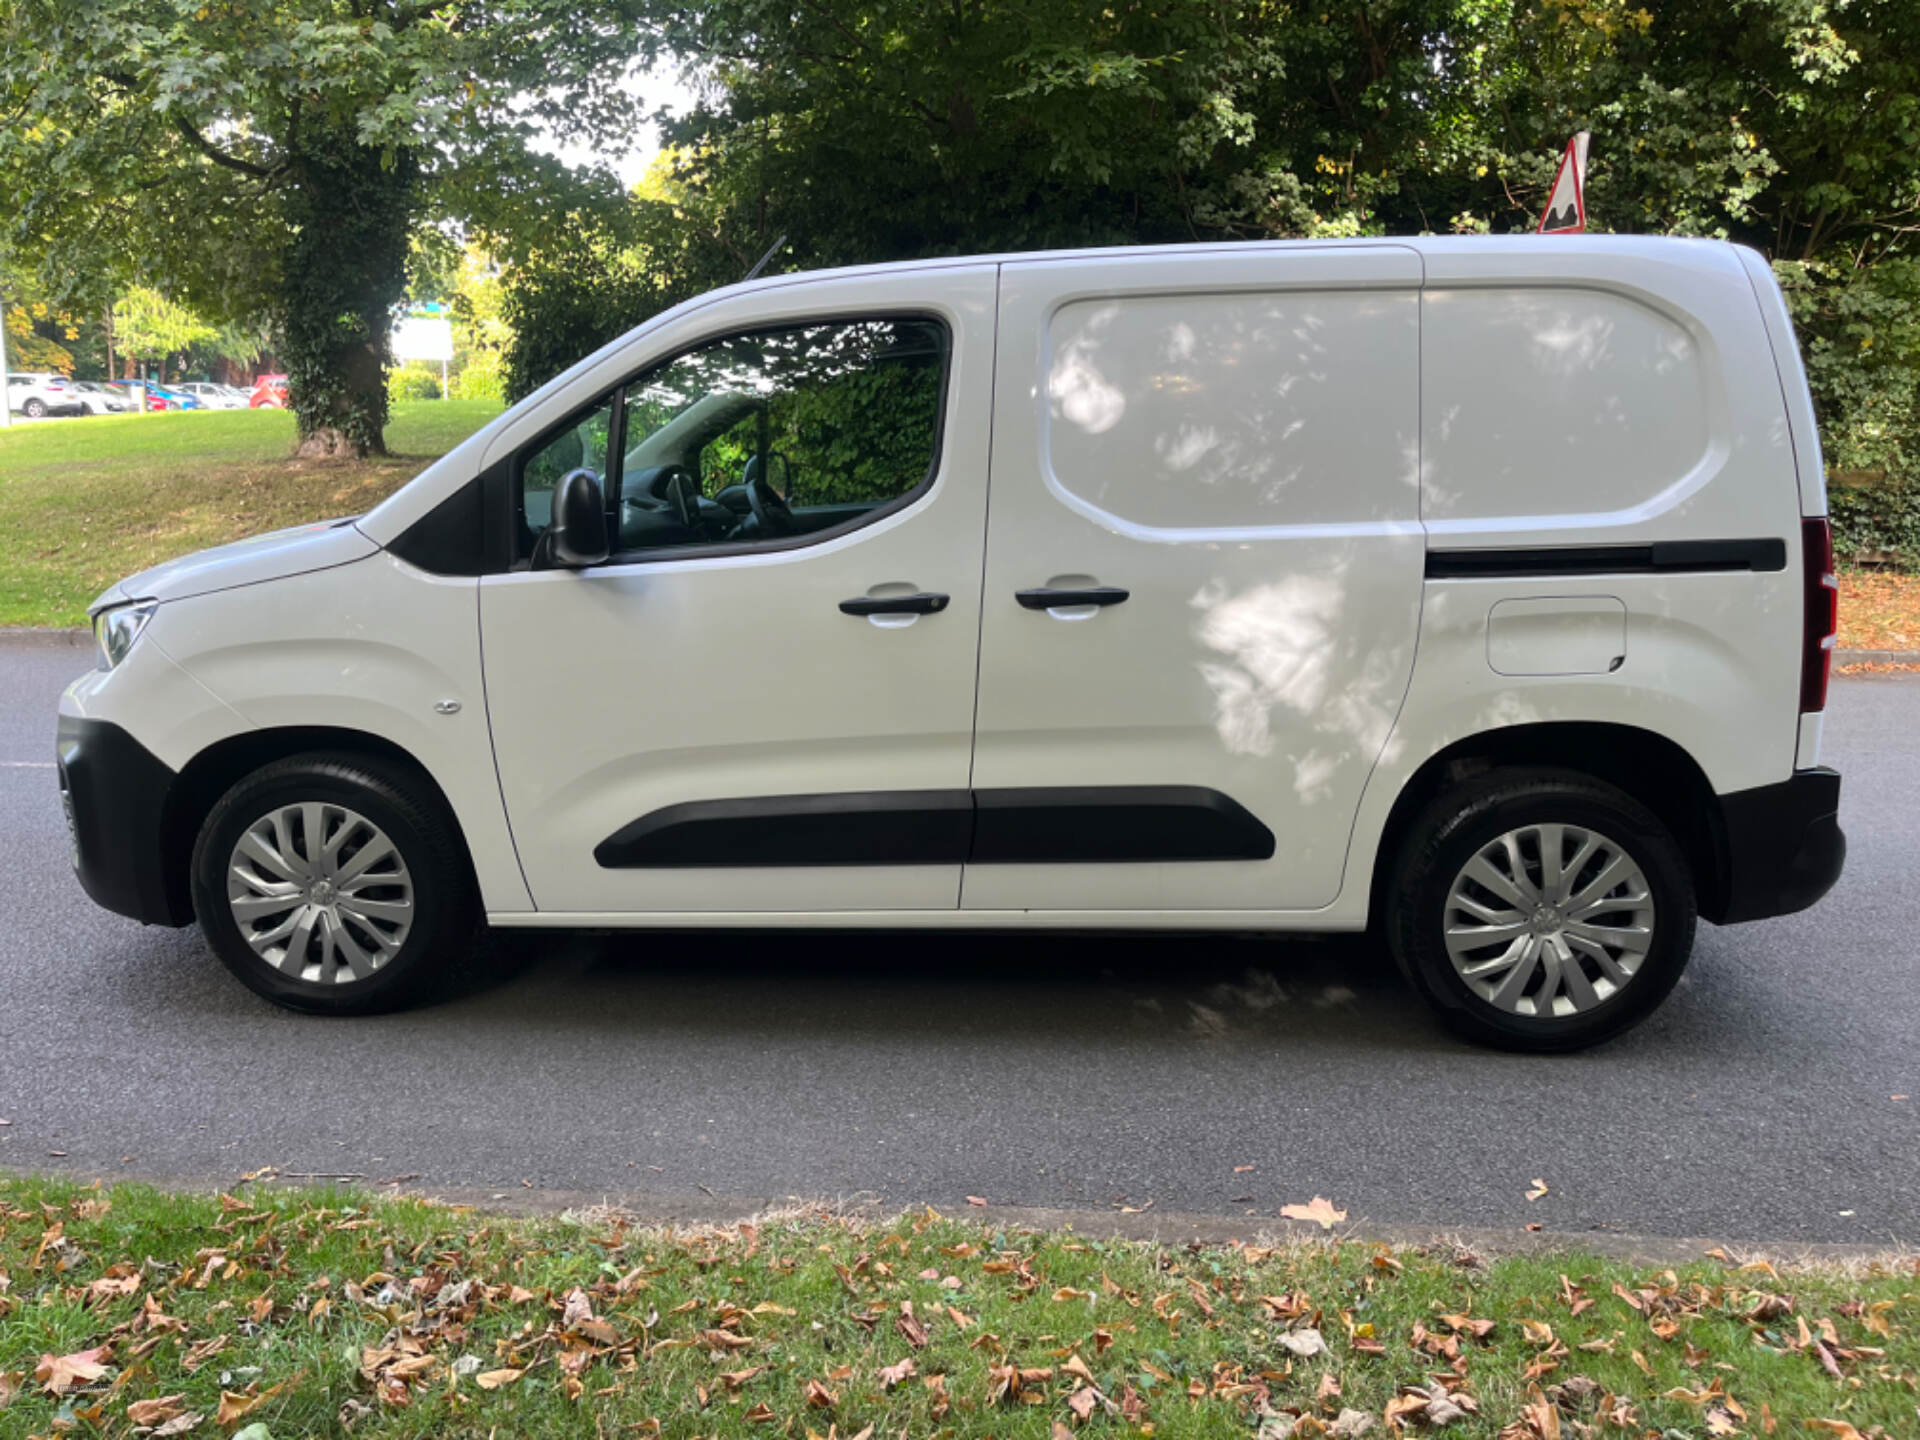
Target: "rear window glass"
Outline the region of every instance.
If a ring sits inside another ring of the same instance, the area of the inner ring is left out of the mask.
[[[1640,505],[1684,479],[1707,456],[1710,400],[1699,346],[1683,326],[1637,301],[1599,291],[1544,287],[1427,292],[1422,316],[1423,379],[1422,514],[1428,520],[1605,513]]]

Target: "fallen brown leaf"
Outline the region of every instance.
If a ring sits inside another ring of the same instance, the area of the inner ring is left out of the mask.
[[[138,1426],[156,1426],[175,1418],[184,1411],[184,1394],[175,1394],[156,1398],[129,1402],[126,1413],[129,1421]]]
[[[878,1370],[878,1377],[884,1389],[889,1391],[918,1373],[914,1358],[909,1356],[893,1365],[883,1367]]]
[[[484,1390],[492,1391],[516,1382],[524,1375],[524,1370],[513,1368],[500,1368],[475,1375],[475,1383]]]
[[[50,1394],[59,1395],[103,1377],[109,1368],[106,1363],[111,1347],[101,1346],[63,1356],[42,1355],[35,1369],[35,1378]]]
[[[1316,1223],[1329,1230],[1337,1223],[1343,1222],[1347,1217],[1347,1212],[1334,1206],[1331,1201],[1317,1195],[1305,1205],[1293,1204],[1282,1206],[1279,1213],[1284,1218]]]

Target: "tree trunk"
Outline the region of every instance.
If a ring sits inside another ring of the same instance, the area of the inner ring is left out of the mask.
[[[306,457],[385,455],[384,428],[388,413],[386,383],[392,310],[405,294],[409,227],[415,199],[417,164],[412,152],[386,152],[357,145],[350,132],[312,135],[294,165],[294,179],[287,198],[291,232],[281,278],[285,358],[297,431],[297,454]]]

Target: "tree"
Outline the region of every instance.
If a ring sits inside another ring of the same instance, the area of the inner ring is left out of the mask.
[[[620,85],[636,50],[627,0],[587,8],[558,0],[79,0],[12,0],[0,53],[0,191],[17,198],[0,243],[38,258],[47,277],[84,285],[87,270],[162,278],[173,295],[217,322],[271,321],[288,366],[302,454],[382,451],[391,310],[404,294],[410,234],[449,215],[511,232],[549,222],[548,205],[606,189],[606,176],[578,177],[530,148],[538,132],[570,139],[615,133],[632,122],[638,102]]]
[[[113,313],[116,343],[121,354],[133,359],[150,362],[162,362],[195,344],[213,339],[219,333],[186,308],[175,304],[156,291],[136,287],[115,305]]]

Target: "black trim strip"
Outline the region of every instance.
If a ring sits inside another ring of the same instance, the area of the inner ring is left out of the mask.
[[[1545,577],[1552,576],[1664,573],[1778,572],[1787,568],[1786,540],[1769,536],[1757,539],[1660,541],[1644,544],[1514,548],[1429,549],[1424,573],[1428,579]]]
[[[1245,808],[1222,792],[1199,786],[1126,786],[984,790],[975,792],[975,825],[969,863],[1092,863],[1269,859],[1275,852],[1275,835]]]
[[[1217,791],[1197,786],[1115,786],[845,793],[687,802],[663,808],[626,825],[595,848],[594,859],[603,868],[733,868],[862,865],[1143,862],[1269,859],[1276,850],[1271,830],[1237,802]]]
[[[763,797],[688,802],[665,807],[630,823],[596,846],[594,858],[602,868],[651,868],[951,864],[965,860],[973,826],[972,796],[964,789]]]

